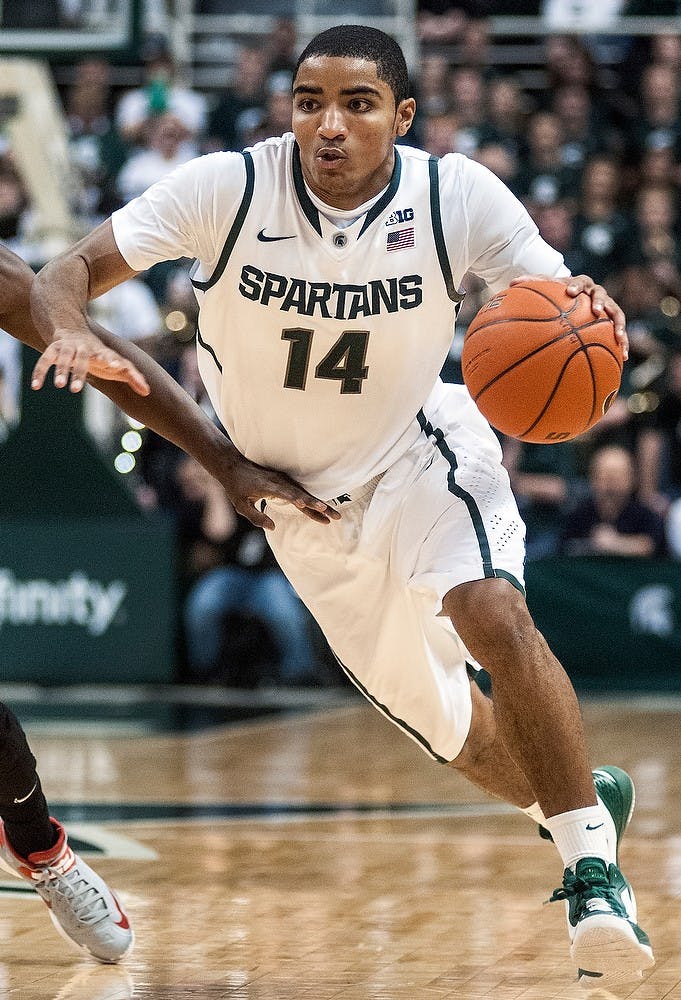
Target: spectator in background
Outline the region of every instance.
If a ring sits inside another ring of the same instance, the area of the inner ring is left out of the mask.
[[[239,51],[233,77],[231,83],[221,96],[209,116],[208,133],[205,145],[207,150],[239,150],[242,134],[240,120],[247,113],[255,110],[261,114],[265,98],[265,89],[267,73],[267,52],[266,47],[244,46]]]
[[[561,151],[561,161],[566,168],[575,172],[575,177],[580,175],[588,158],[603,149],[606,139],[603,134],[605,126],[603,121],[597,121],[590,93],[586,86],[578,84],[565,84],[553,92],[552,109],[559,121],[562,132]]]
[[[447,57],[439,53],[426,53],[422,56],[418,77],[415,82],[419,109],[427,114],[434,110],[438,110],[450,102],[450,78],[451,68]]]
[[[424,148],[436,156],[441,157],[455,150],[458,122],[457,117],[444,102],[439,110],[431,101],[431,109],[423,115],[421,127],[421,136]]]
[[[192,155],[195,155],[196,144],[204,133],[207,119],[207,101],[203,95],[185,86],[178,80],[176,64],[168,42],[163,35],[151,34],[143,43],[141,52],[145,79],[143,86],[128,92],[120,99],[116,108],[116,125],[124,140],[131,145],[144,145],[147,139],[149,125],[157,118],[171,113],[182,127]]]
[[[586,87],[593,103],[600,102],[603,98],[603,89],[601,77],[601,69],[595,60],[585,40],[586,36],[563,34],[551,34],[545,40],[545,70],[548,83],[538,95],[540,105],[545,111],[551,108],[552,93],[567,85]]]
[[[470,156],[474,155],[481,143],[486,112],[486,104],[487,96],[484,76],[478,68],[471,68],[463,66],[454,70],[450,77],[450,97],[451,107],[458,120],[455,150]]]
[[[115,178],[125,162],[128,150],[113,121],[110,76],[111,65],[100,59],[86,59],[77,66],[75,79],[66,96],[65,107],[71,156],[81,176],[85,201],[81,208],[94,225],[110,213],[117,204],[114,191]]]
[[[241,122],[242,126],[239,142],[242,147],[253,145],[257,142],[270,136],[281,135],[291,130],[292,118],[292,105],[291,76],[287,71],[280,71],[269,76],[266,85],[266,97],[263,109],[253,109],[254,119],[253,125],[245,128],[246,122]],[[247,113],[242,117],[246,118]]]
[[[640,481],[640,495],[645,502],[664,516],[667,512],[671,502],[681,498],[681,347],[677,347],[669,358],[658,406],[650,415],[649,424],[640,434],[638,458]]]
[[[634,173],[634,187],[641,183],[665,185],[671,183],[678,187],[681,183],[681,169],[678,162],[674,145],[663,140],[656,140],[645,148],[636,164],[636,169]]]
[[[116,192],[121,202],[127,202],[141,194],[152,184],[161,179],[177,167],[196,156],[198,152],[194,146],[188,142],[189,134],[181,120],[172,113],[166,112],[147,123],[148,140],[146,146],[138,148],[130,157],[120,171],[116,180]]]
[[[620,170],[616,159],[606,155],[596,155],[586,162],[582,176],[581,196],[575,222],[575,240],[583,255],[584,265],[597,281],[603,282],[630,262],[635,237],[632,219],[620,206]]]
[[[526,544],[527,560],[533,560],[554,555],[558,551],[561,528],[570,492],[570,485],[575,479],[575,462],[572,442],[557,443],[548,447],[503,437],[502,442],[503,458],[519,508],[527,529]]]
[[[22,256],[22,236],[29,207],[28,197],[22,180],[18,172],[13,165],[11,156],[0,157],[0,241],[16,253]]]
[[[645,67],[641,74],[639,93],[639,105],[634,119],[629,123],[628,157],[636,162],[640,161],[649,149],[668,147],[674,150],[676,159],[681,152],[681,121],[679,103],[681,94],[679,72],[669,64],[654,63]]]
[[[679,76],[681,72],[681,35],[672,33],[654,33],[649,38],[649,52],[648,59],[650,63],[668,66]]]
[[[194,459],[183,456],[179,463],[177,478],[180,492],[177,514],[187,582],[183,615],[187,661],[191,679],[201,681],[220,680],[255,688],[262,679],[272,679],[289,686],[315,683],[315,660],[311,638],[312,627],[308,612],[279,568],[261,530],[235,513],[223,489]],[[236,643],[239,635],[229,630],[244,626],[244,615],[255,616],[267,631],[274,645],[275,663],[258,662],[256,650],[251,650],[251,662],[244,664],[249,651]],[[232,616],[241,615],[240,627]]]
[[[517,163],[525,152],[526,142],[525,134],[528,104],[527,96],[513,77],[507,76],[491,80],[487,89],[487,108],[481,136],[481,144],[502,144],[513,158]]]
[[[561,534],[560,549],[565,555],[612,555],[650,557],[665,555],[665,534],[663,517],[636,498],[636,475],[633,455],[626,449],[612,444],[597,450],[592,457],[589,469],[589,493],[566,518]]]
[[[493,52],[489,19],[485,17],[471,16],[465,21],[457,41],[458,43],[457,64],[479,71],[486,83],[491,81],[498,73]]]
[[[455,44],[458,40],[467,20],[467,15],[462,2],[453,4],[448,0],[419,0],[417,15],[416,28],[419,39],[423,44]]]
[[[292,80],[297,60],[297,38],[295,20],[289,17],[279,17],[266,40],[266,60],[268,74],[282,72],[288,73]]]
[[[518,177],[518,189],[520,196],[533,215],[540,207],[552,204],[563,197],[573,189],[572,174],[564,166],[561,156],[562,130],[558,117],[549,112],[537,112],[529,119],[527,133],[527,150],[522,162]]]
[[[566,198],[541,207],[534,212],[534,218],[541,234],[546,241],[562,253],[566,264],[573,274],[584,273],[584,255],[576,240],[575,231],[575,209]]]
[[[486,141],[481,144],[474,158],[489,169],[506,184],[517,197],[519,188],[519,170],[518,159],[509,146],[501,142]]]
[[[676,189],[667,183],[666,185],[644,185],[637,190],[635,204],[635,218],[637,230],[636,244],[643,263],[654,273],[659,283],[667,292],[681,295],[681,249]]]

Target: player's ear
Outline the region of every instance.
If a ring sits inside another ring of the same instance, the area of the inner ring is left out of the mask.
[[[415,114],[416,104],[414,98],[407,98],[398,105],[396,113],[396,134],[403,137],[408,131],[411,126]]]

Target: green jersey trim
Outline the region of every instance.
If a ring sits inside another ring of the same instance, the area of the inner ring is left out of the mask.
[[[438,157],[430,156],[428,163],[430,190],[431,222],[437,254],[448,296],[453,302],[460,303],[464,297],[464,293],[458,291],[455,286],[445,242],[442,221],[440,203]]]
[[[482,562],[484,578],[494,578],[498,575],[493,567],[490,547],[481,513],[473,496],[457,484],[455,476],[458,466],[455,454],[447,444],[444,433],[440,428],[434,428],[421,409],[417,415],[417,420],[422,431],[427,437],[433,437],[436,446],[449,465],[449,471],[447,481],[448,490],[464,502],[467,508],[476,534]]]
[[[448,759],[436,753],[426,738],[407,723],[395,715],[372,695],[366,687],[340,659],[332,649],[333,654],[340,666],[352,682],[367,699],[372,704],[402,730],[412,736],[428,753],[436,762],[445,764],[450,762]]]
[[[223,274],[242,228],[253,197],[255,174],[253,159],[249,152],[244,151],[241,155],[243,155],[246,173],[246,181],[243,196],[238,210],[226,240],[215,270],[209,279],[205,281],[198,281],[191,278],[192,285],[199,290],[205,291],[214,286]]]

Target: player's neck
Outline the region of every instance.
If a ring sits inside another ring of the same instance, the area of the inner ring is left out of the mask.
[[[348,226],[367,213],[382,196],[387,187],[380,191],[369,199],[356,207],[349,209],[341,209],[329,204],[315,194],[309,185],[305,182],[307,193],[315,207],[324,216],[340,228]]]

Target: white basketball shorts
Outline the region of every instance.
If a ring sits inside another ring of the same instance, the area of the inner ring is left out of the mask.
[[[474,663],[447,617],[440,615],[444,594],[459,584],[488,577],[504,577],[523,591],[524,545],[525,530],[501,460],[500,444],[463,387],[450,385],[434,395],[437,400],[417,415],[422,434],[401,458],[373,481],[336,498],[342,519],[320,526],[284,502],[267,501],[267,511],[277,527],[266,535],[280,565],[319,624],[329,644],[349,678],[380,711],[439,762],[452,761],[460,751],[469,732],[472,708],[467,663]]]

